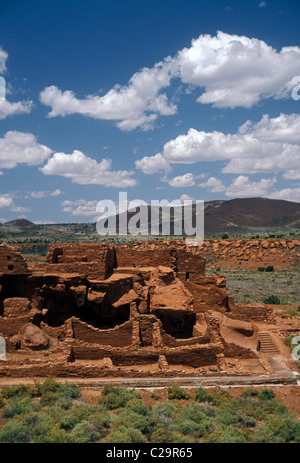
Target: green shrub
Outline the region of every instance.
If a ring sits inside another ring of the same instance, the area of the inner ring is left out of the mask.
[[[135,412],[131,410],[125,409],[118,414],[112,416],[111,421],[116,429],[120,427],[131,428],[135,428],[140,430],[144,434],[149,432],[149,421],[147,417]]]
[[[120,427],[112,432],[104,439],[100,442],[107,443],[145,443],[147,439],[143,435],[138,429],[132,428]]]
[[[213,400],[213,399],[210,393],[205,389],[201,387],[197,389],[195,395],[195,400],[199,401],[200,402],[212,402]]]
[[[0,395],[1,398],[8,399],[18,396],[24,396],[31,397],[35,395],[35,393],[33,389],[29,386],[28,385],[20,384],[21,385],[13,386],[6,386],[2,387]]]
[[[156,405],[153,409],[153,416],[156,421],[158,425],[157,427],[161,427],[162,423],[166,426],[168,426],[172,421],[174,417],[178,416],[178,415],[181,410],[181,409],[180,405],[176,402],[161,402]]]
[[[177,383],[174,383],[167,388],[168,395],[168,399],[171,400],[178,399],[176,400],[188,399],[191,397],[189,393],[183,388],[178,385]]]
[[[56,427],[56,422],[47,413],[38,411],[29,411],[29,413],[24,413],[17,416],[14,420],[26,427],[28,434],[30,438],[30,442],[39,443],[45,443],[49,442],[48,436],[51,432],[52,429]]]
[[[57,426],[52,426],[46,436],[41,436],[37,441],[37,442],[48,443],[59,443],[57,444],[66,443],[76,443],[75,437],[73,440],[71,434],[66,433],[63,429],[61,429]]]
[[[219,408],[227,407],[228,406],[232,403],[233,399],[230,394],[226,391],[222,390],[216,390],[211,393],[212,401],[212,403],[218,407]]]
[[[271,295],[263,299],[263,303],[266,304],[280,304],[280,300],[278,296],[276,295]]]
[[[275,270],[274,271],[274,266],[270,265],[266,267],[258,267],[258,271],[261,272],[274,272]]]
[[[139,399],[141,394],[132,389],[127,389],[121,386],[113,386],[112,384],[108,384],[103,388],[102,395],[97,403],[104,406],[108,409],[116,409],[122,407],[124,407],[127,403],[133,399]]]
[[[218,409],[216,416],[216,422],[221,423],[228,426],[231,425],[235,425],[242,426],[247,428],[255,426],[256,422],[255,418],[253,416],[249,416],[242,411],[241,406],[241,401],[232,401],[232,403],[228,406],[223,407]]]
[[[64,383],[66,384],[61,384],[59,390],[58,389],[59,395],[60,397],[72,399],[76,399],[80,397],[81,395],[81,393],[77,385],[73,383]]]
[[[159,400],[160,399],[160,395],[155,391],[153,391],[150,396],[151,398],[155,400]]]
[[[127,403],[126,408],[128,408],[136,413],[137,413],[144,416],[149,416],[149,413],[150,415],[152,409],[145,404],[141,399],[134,399]]]
[[[58,398],[55,392],[47,391],[41,395],[40,402],[41,405],[44,406],[48,406],[56,403]]]
[[[269,388],[264,388],[259,392],[258,396],[260,400],[269,400],[274,398],[275,397],[275,393],[274,393],[273,389]]]
[[[96,441],[100,438],[100,434],[96,427],[92,424],[86,421],[82,421],[84,422],[79,423],[75,426],[70,434],[70,435],[72,442],[77,443],[91,443]]]
[[[28,430],[23,424],[16,422],[12,420],[12,421],[7,422],[0,430],[0,443],[25,443],[30,442],[30,437],[28,431]]]
[[[68,414],[61,417],[61,422],[60,426],[62,429],[69,430],[73,429],[79,422],[79,418],[76,415],[72,414]]]
[[[202,429],[201,427],[201,423],[197,423],[197,422],[191,419],[181,419],[183,418],[176,420],[175,422],[171,424],[169,429],[172,431],[176,431],[182,433],[180,434],[187,435],[197,437]]]
[[[3,408],[2,413],[2,418],[11,418],[17,415],[22,415],[20,414],[36,411],[39,409],[39,405],[31,400],[32,399],[28,397],[16,396],[18,397],[13,397],[9,402],[6,407]]]
[[[259,401],[251,399],[252,398],[248,398],[243,400],[242,399],[241,409],[243,413],[249,417],[253,417],[256,421],[257,420],[261,421],[267,416],[268,412],[264,406]]]
[[[243,392],[242,396],[245,397],[254,397],[258,396],[259,392],[257,389],[252,388],[248,388]]]
[[[285,415],[289,414],[289,411],[287,407],[280,401],[276,399],[264,399],[260,402],[263,410],[266,416],[271,414],[276,415]]]
[[[265,270],[267,272],[274,272],[274,267],[271,265],[270,265],[266,267]]]
[[[171,443],[175,442],[172,440],[174,439],[173,432],[168,429],[167,429],[164,427],[160,427],[153,432],[151,436],[151,442],[160,443]]]
[[[186,419],[193,420],[197,422],[201,421],[203,419],[207,416],[204,412],[203,410],[203,406],[197,403],[193,402],[190,404],[186,404],[186,405],[181,412],[180,417],[182,419]]]
[[[290,416],[272,416],[267,419],[265,423],[260,426],[255,432],[253,437],[253,441],[257,443],[289,443],[293,442],[300,443],[300,423],[296,420]]]
[[[102,412],[98,413],[91,414],[88,420],[92,424],[96,427],[98,431],[102,433],[106,431],[110,426],[110,419],[109,415],[105,412]]]
[[[229,426],[220,425],[216,427],[213,431],[204,438],[204,443],[248,443],[244,433],[239,429],[231,425]]]
[[[61,386],[60,384],[55,381],[53,377],[49,376],[44,382],[43,384],[36,383],[37,394],[38,396],[42,396],[43,394],[52,393],[56,393],[60,390]]]

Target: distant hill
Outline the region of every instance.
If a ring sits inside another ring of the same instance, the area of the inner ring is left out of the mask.
[[[242,198],[244,199],[222,200],[210,201],[205,203],[204,219],[205,231],[209,232],[228,231],[239,230],[243,231],[249,228],[265,227],[300,228],[300,203],[263,198]],[[153,223],[153,216],[150,215],[151,209],[148,205],[148,218],[149,222]],[[134,212],[128,211],[128,222],[136,213],[136,209]],[[126,212],[116,216],[117,225]],[[174,217],[171,216],[171,223]]]
[[[270,233],[289,235],[291,233],[298,235],[300,231],[300,203],[263,198],[245,198],[244,199],[206,201],[204,214],[205,222],[205,237],[220,236],[226,233],[230,236],[268,235]],[[89,223],[53,224],[37,225],[25,219],[18,219],[0,225],[0,240],[12,243],[40,243],[63,242],[94,242],[108,239],[100,236],[96,233],[96,224]],[[134,238],[129,236],[125,237],[111,237],[116,242],[123,242]],[[128,213],[128,220],[135,215],[135,211]],[[120,216],[116,216],[117,224]]]
[[[236,199],[225,201],[218,205],[211,204],[205,210],[205,228],[209,230],[217,230],[221,228],[242,227],[287,227],[300,228],[300,203],[296,203],[288,201],[263,198],[245,198],[243,199]]]
[[[10,221],[4,223],[3,225],[6,227],[15,227],[21,229],[31,228],[35,226],[36,225],[32,222],[26,219],[18,219]]]

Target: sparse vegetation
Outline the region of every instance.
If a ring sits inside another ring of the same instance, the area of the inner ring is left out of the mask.
[[[278,296],[276,295],[271,295],[269,296],[264,298],[263,300],[264,304],[280,304],[281,302]]]
[[[288,270],[277,270],[274,272],[269,272],[254,270],[232,270],[221,268],[220,274],[226,277],[226,286],[228,294],[234,296],[236,303],[262,302],[266,296],[274,294],[280,299],[282,304],[299,304],[300,296],[300,292],[299,279],[300,269]],[[207,269],[207,274],[216,273],[216,268],[211,269]]]
[[[258,271],[263,272],[274,272],[274,266],[270,265],[266,267],[258,267]]]
[[[298,307],[298,310],[296,310],[292,308],[288,308],[284,310],[283,313],[284,314],[291,316],[293,316],[300,317],[300,312]]]
[[[169,386],[167,390],[168,394],[168,399],[171,400],[177,399],[178,400],[185,399],[189,399],[190,398],[190,394],[184,389],[177,384],[178,383],[173,383],[173,384]]]

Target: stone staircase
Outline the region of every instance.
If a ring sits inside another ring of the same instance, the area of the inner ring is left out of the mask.
[[[262,331],[258,333],[258,338],[260,346],[260,352],[266,354],[270,355],[274,355],[279,354],[279,351],[271,336],[268,332],[266,332]]]

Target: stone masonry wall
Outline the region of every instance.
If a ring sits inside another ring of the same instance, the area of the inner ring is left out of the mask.
[[[12,247],[5,244],[0,244],[0,273],[13,274],[22,274],[29,273],[27,263],[24,257]]]

